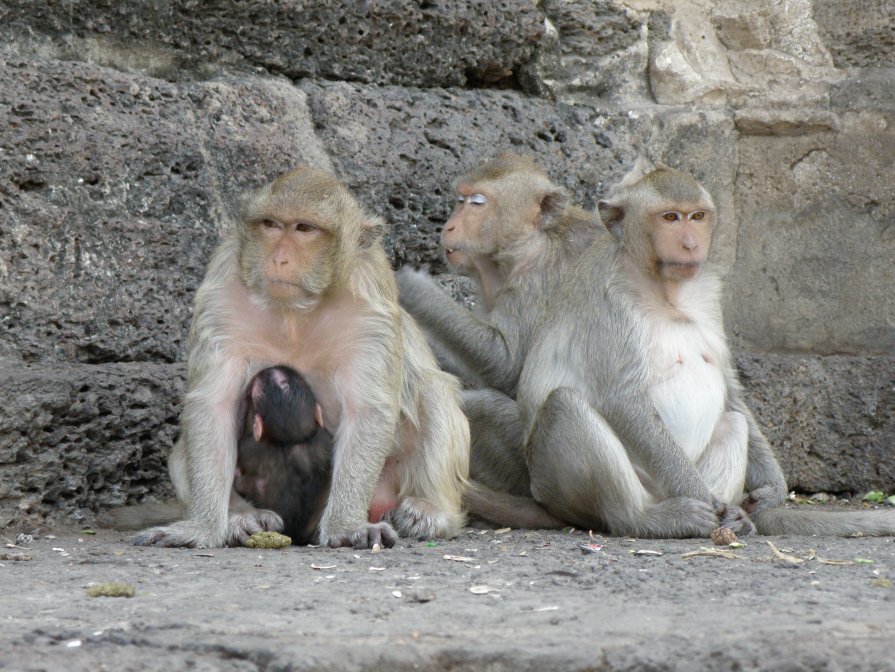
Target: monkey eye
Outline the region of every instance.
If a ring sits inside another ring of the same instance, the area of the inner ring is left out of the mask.
[[[678,221],[680,217],[677,212],[670,211],[664,213],[661,215],[664,220],[671,222]]]
[[[705,213],[701,211],[697,211],[697,212],[692,213],[689,218],[693,220],[699,221],[704,219],[705,217]]]
[[[458,194],[457,197],[457,202],[460,203],[465,203],[466,199],[466,197],[462,194]]]
[[[305,222],[299,222],[295,224],[295,230],[299,232],[309,232],[317,230],[317,227],[312,224]]]
[[[259,222],[262,227],[269,228],[279,228],[279,223],[271,219],[264,219]]]
[[[468,202],[477,205],[483,205],[487,203],[487,198],[483,194],[477,193],[468,197]]]

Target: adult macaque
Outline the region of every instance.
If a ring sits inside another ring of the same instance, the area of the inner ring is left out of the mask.
[[[255,371],[282,363],[303,372],[322,406],[325,426],[333,435],[333,469],[331,490],[319,524],[319,541],[330,546],[394,545],[397,535],[425,538],[454,535],[464,521],[460,501],[468,467],[468,425],[459,408],[457,383],[438,368],[417,327],[398,307],[396,286],[380,241],[383,222],[366,214],[336,177],[303,166],[264,187],[244,202],[241,222],[216,250],[197,294],[189,348],[188,389],[184,402],[181,436],[169,460],[169,470],[179,498],[186,504],[187,518],[167,526],[144,530],[135,541],[143,545],[215,547],[236,543],[260,529],[280,529],[280,518],[268,510],[227,510],[236,463],[239,401]],[[383,522],[369,523],[367,514],[374,499],[396,503]]]
[[[472,387],[493,387],[513,397],[533,330],[544,311],[547,296],[574,259],[594,241],[602,230],[596,216],[570,204],[567,192],[552,182],[531,158],[508,153],[488,161],[456,180],[457,207],[443,229],[442,240],[446,260],[450,268],[470,276],[478,286],[479,312],[471,312],[452,299],[427,274],[404,267],[397,274],[401,304],[417,319],[437,351],[448,353],[458,363],[459,373],[473,376]]]
[[[573,262],[602,232],[598,217],[570,204],[567,192],[549,179],[530,157],[507,153],[486,162],[456,180],[457,206],[442,232],[443,249],[449,267],[474,279],[478,292],[478,311],[472,312],[455,302],[427,274],[404,268],[397,273],[401,304],[416,318],[443,364],[475,389],[462,392],[463,405],[472,429],[473,441],[470,462],[470,476],[491,488],[529,496],[528,474],[522,457],[522,427],[513,397],[533,331],[545,309],[547,297]],[[468,490],[466,502],[474,514],[488,517],[482,506],[488,500],[475,488]],[[526,520],[548,520],[539,506]]]
[[[313,541],[329,493],[332,474],[332,436],[323,426],[322,410],[305,378],[291,367],[277,366],[260,370],[250,382],[244,400],[245,405],[243,430],[238,442],[234,490],[253,505],[272,510],[281,516],[284,522],[283,532],[296,544],[306,544]]]
[[[716,221],[715,207],[709,194],[691,176],[660,166],[639,179],[627,179],[598,207],[611,236],[596,243],[583,255],[559,292],[554,293],[521,374],[518,398],[527,437],[525,451],[534,498],[556,517],[581,527],[607,530],[610,534],[643,537],[707,537],[719,523],[742,535],[756,529],[762,534],[895,534],[895,514],[887,512],[848,513],[808,512],[776,508],[788,493],[783,475],[768,444],[743,400],[722,327],[719,279],[705,265]]]

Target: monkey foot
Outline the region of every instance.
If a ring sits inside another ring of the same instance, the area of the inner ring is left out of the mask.
[[[197,548],[221,547],[229,545],[241,544],[253,534],[264,531],[280,532],[283,528],[283,521],[276,513],[266,510],[253,509],[247,511],[230,514],[227,525],[227,532],[223,535],[216,535],[204,524],[196,520],[184,520],[165,526],[146,529],[136,535],[133,544],[140,546],[176,547]]]
[[[138,533],[134,539],[134,545],[141,546],[176,547],[196,548],[219,547],[224,545],[223,540],[216,543],[206,529],[192,521],[180,521],[170,525],[146,529]]]
[[[394,527],[400,536],[426,540],[435,537],[438,533],[440,528],[438,515],[430,504],[417,498],[407,497],[395,508],[388,512],[385,517]]]
[[[266,509],[252,509],[247,511],[230,514],[228,522],[228,543],[241,545],[254,534],[267,531],[274,532],[282,532],[284,525],[282,518],[274,512]]]
[[[376,543],[381,547],[390,548],[394,546],[399,536],[388,522],[373,523],[368,523],[352,531],[330,535],[321,534],[321,544],[334,548],[350,546],[356,549],[372,548]]]

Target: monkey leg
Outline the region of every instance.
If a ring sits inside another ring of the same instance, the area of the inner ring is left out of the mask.
[[[426,387],[421,389],[420,418],[420,432],[414,446],[406,451],[401,461],[399,505],[386,516],[400,535],[422,539],[454,537],[467,520],[462,508],[461,499],[468,475],[469,445],[469,430],[467,421],[456,402],[456,382],[451,376],[436,371]]]
[[[518,407],[515,401],[506,395],[494,389],[465,390],[461,393],[462,407],[469,421],[471,438],[470,461],[470,477],[494,490],[525,496],[530,495],[530,480],[523,452],[523,429]]]
[[[640,481],[626,450],[606,420],[590,406],[580,393],[570,388],[556,388],[547,398],[537,415],[526,446],[526,456],[531,476],[532,495],[553,515],[584,528],[600,528],[619,536],[652,537],[707,537],[719,523],[714,508],[710,503],[686,497],[670,498],[656,502]]]
[[[723,414],[716,425],[711,438],[705,450],[696,463],[697,468],[711,492],[719,501],[717,505],[720,525],[731,529],[739,536],[753,533],[755,528],[746,511],[737,504],[743,499],[748,458],[748,426],[745,416],[732,410]]]

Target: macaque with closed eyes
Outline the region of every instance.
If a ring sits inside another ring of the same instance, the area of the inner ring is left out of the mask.
[[[543,314],[551,291],[558,285],[564,273],[603,231],[597,216],[571,204],[566,190],[554,184],[530,157],[507,152],[483,163],[456,179],[457,206],[442,231],[442,244],[448,267],[475,280],[478,303],[476,312],[467,310],[444,292],[428,274],[404,267],[397,274],[401,304],[416,318],[445,368],[459,374],[469,388],[462,393],[464,410],[470,422],[473,439],[470,461],[470,476],[488,487],[522,496],[529,494],[528,474],[522,456],[522,428],[514,398],[518,378],[535,327]],[[485,491],[477,486],[467,490],[466,501],[472,512],[487,518],[488,498],[478,496]],[[536,506],[527,519],[532,526],[556,526],[556,522]]]

